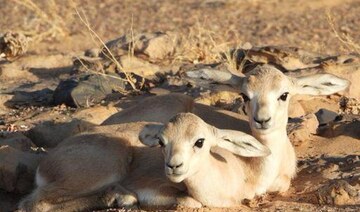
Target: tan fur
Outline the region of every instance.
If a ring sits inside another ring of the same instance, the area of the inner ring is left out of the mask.
[[[204,205],[215,207],[230,207],[239,205],[244,198],[252,198],[255,194],[255,188],[258,182],[261,169],[262,158],[248,158],[237,156],[231,152],[217,146],[216,145],[218,139],[214,133],[211,126],[207,124],[198,117],[190,113],[176,115],[176,118],[171,119],[164,129],[161,134],[162,139],[166,142],[165,153],[165,159],[166,163],[173,162],[174,157],[183,162],[184,177],[184,182],[188,190],[189,195],[200,202]],[[192,145],[199,138],[205,138],[204,146],[200,149]],[[205,151],[200,153],[196,151]]]
[[[288,114],[288,100],[293,93],[293,81],[274,67],[267,65],[257,67],[252,71],[248,75],[241,86],[241,90],[252,100],[246,104],[246,109],[249,117],[249,121],[253,136],[270,148],[272,154],[266,158],[262,163],[263,170],[259,175],[261,182],[259,186],[256,190],[256,194],[260,195],[268,191],[275,192],[284,192],[289,188],[291,179],[296,175],[296,158],[294,149],[287,136],[286,129]],[[269,122],[269,129],[265,130],[257,129],[257,124],[253,119],[265,119],[272,118]],[[287,92],[289,93],[289,98],[284,102],[278,99],[282,94]]]
[[[160,206],[169,206],[176,203],[191,206],[202,206],[196,200],[184,195],[185,188],[183,184],[171,184],[164,176],[163,159],[158,149],[152,149],[145,147],[138,141],[138,137],[146,123],[133,123],[114,126],[104,126],[94,127],[93,138],[88,139],[89,133],[70,138],[56,148],[49,158],[44,160],[40,166],[39,171],[42,180],[49,182],[37,188],[21,202],[20,208],[32,211],[64,211],[81,210],[91,208],[103,208],[113,204],[120,206],[133,205],[138,198],[140,205]],[[124,123],[132,121],[157,121],[165,123],[174,115],[180,112],[192,111],[210,124],[220,128],[249,130],[249,125],[253,135],[271,150],[272,154],[262,159],[250,158],[244,158],[240,160],[230,159],[236,156],[221,148],[213,148],[212,152],[216,155],[222,155],[230,161],[243,161],[224,168],[235,173],[242,171],[247,174],[242,188],[251,198],[254,194],[262,194],[268,191],[277,191],[284,192],[289,188],[291,179],[296,174],[296,158],[294,149],[288,139],[286,132],[288,102],[282,104],[283,109],[274,110],[280,113],[273,118],[274,127],[265,133],[256,129],[253,119],[255,113],[266,116],[272,102],[266,98],[271,94],[273,99],[277,99],[281,92],[289,92],[290,96],[302,92],[311,94],[315,93],[324,94],[332,93],[347,86],[348,82],[330,75],[317,76],[316,80],[321,80],[321,87],[307,85],[313,83],[314,79],[303,77],[299,79],[287,78],[279,71],[272,67],[261,66],[257,68],[258,74],[253,73],[242,80],[234,80],[234,82],[242,82],[240,89],[244,94],[257,96],[253,106],[248,104],[249,123],[243,121],[237,114],[198,104],[194,104],[192,99],[186,96],[178,94],[166,96],[152,97],[110,118],[103,124],[118,123]],[[328,79],[334,80],[338,86],[332,86],[326,91],[327,83],[323,83]],[[84,140],[75,148],[68,148],[72,141]],[[201,191],[192,194],[201,200],[207,192]],[[221,169],[224,165],[214,156],[214,164]],[[222,182],[234,183],[238,178],[231,177]],[[237,201],[228,196],[226,204],[232,204]],[[86,154],[90,156],[84,159],[77,157],[78,151],[81,156]],[[68,161],[66,153],[72,155],[73,160]],[[218,170],[211,166],[206,169]],[[85,160],[89,165],[82,166]]]
[[[48,156],[40,163],[38,173],[46,182],[43,186],[38,186],[34,191],[20,203],[20,209],[27,211],[67,211],[103,208],[114,206],[136,206],[139,195],[144,187],[153,191],[158,195],[152,195],[140,202],[141,207],[162,208],[171,207],[177,203],[176,198],[181,196],[185,189],[184,185],[175,185],[169,182],[164,175],[162,154],[158,148],[148,148],[137,139],[142,130],[148,123],[142,122],[138,123],[121,124],[116,126],[101,126],[94,128],[94,132],[77,135],[66,140],[50,152]],[[109,130],[113,134],[108,134]]]
[[[285,85],[282,84],[288,81],[288,80],[287,76],[286,76],[274,67],[267,65],[263,65],[265,66],[258,66],[251,71],[248,75],[247,81],[246,85],[247,85],[249,90],[262,90],[267,91],[280,89],[280,88]]]
[[[185,95],[179,94],[174,93],[174,94],[163,95],[151,97],[144,99],[134,106],[126,109],[118,113],[111,116],[101,124],[103,125],[107,125],[125,123],[140,121],[157,122],[165,123],[170,118],[181,112],[190,112],[193,106],[193,101],[191,97]]]

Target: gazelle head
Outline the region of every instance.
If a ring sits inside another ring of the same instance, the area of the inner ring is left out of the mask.
[[[270,150],[253,137],[240,131],[224,130],[218,129],[205,123],[205,122],[195,115],[190,113],[181,113],[173,117],[165,126],[155,125],[150,125],[145,128],[140,135],[140,140],[145,144],[151,146],[159,145],[162,147],[165,161],[165,172],[170,181],[178,183],[198,172],[211,156],[211,147],[218,146],[227,149],[235,154],[247,157],[256,157],[270,155]]]
[[[250,126],[253,132],[260,134],[266,134],[278,129],[285,129],[288,118],[288,109],[290,97],[297,94],[322,95],[329,95],[338,92],[347,88],[349,81],[330,74],[319,74],[302,77],[291,77],[286,75],[274,67],[269,65],[259,65],[250,72],[244,77],[235,76],[230,73],[210,70],[202,70],[187,72],[186,74],[192,78],[203,78],[217,82],[234,85],[239,89],[243,97],[245,104],[245,109],[248,115]]]

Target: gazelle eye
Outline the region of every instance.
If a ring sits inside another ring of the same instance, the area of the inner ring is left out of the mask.
[[[206,139],[202,138],[200,139],[199,139],[195,142],[194,146],[199,147],[197,148],[202,148],[203,144],[204,144],[204,140]]]
[[[286,101],[289,93],[287,92],[283,93],[278,99],[279,100]]]
[[[250,98],[246,95],[243,93],[239,94],[241,95],[244,101],[245,102],[251,101],[250,100]]]

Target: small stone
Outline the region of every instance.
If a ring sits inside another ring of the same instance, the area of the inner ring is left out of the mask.
[[[326,109],[320,109],[319,111],[315,113],[316,116],[318,120],[320,125],[327,124],[332,121],[336,119],[335,118],[339,115],[337,113]]]
[[[72,107],[88,107],[96,104],[101,102],[107,95],[111,94],[113,90],[118,90],[125,89],[125,85],[123,81],[119,79],[110,77],[93,74],[94,75],[84,75],[76,79],[76,78],[61,81],[57,87],[54,92],[53,97],[54,104],[58,105],[65,104]]]
[[[303,123],[302,123],[304,127],[308,129],[310,133],[315,134],[316,134],[318,126],[319,126],[319,123],[315,115],[313,114],[309,114],[303,117],[304,121]]]
[[[348,183],[347,181],[343,180],[337,180],[335,181],[334,181],[329,184],[322,187],[318,190],[317,195],[319,203],[320,204],[339,205],[337,206],[346,205],[350,205],[359,204],[359,191]]]
[[[102,50],[97,48],[94,48],[86,50],[84,54],[85,54],[85,56],[94,58],[98,57],[101,51]]]
[[[146,61],[136,57],[127,55],[122,55],[124,56],[120,56],[118,60],[121,65],[122,70],[123,70],[128,73],[133,73],[140,76],[148,78],[150,78],[154,77],[156,73],[160,71],[160,67],[154,64],[152,64]]]
[[[288,127],[289,135],[288,135],[291,142],[296,146],[298,146],[305,142],[307,142],[310,138],[311,134],[316,134],[317,132],[318,122],[316,116],[313,114],[309,114],[300,118],[292,119],[289,122]]]
[[[110,50],[113,54],[119,56],[128,54],[128,52],[132,52],[136,55],[141,54],[147,55],[151,60],[162,60],[173,54],[177,41],[177,35],[172,33],[156,32],[151,33],[141,33],[134,36],[129,35],[125,35],[121,37],[108,42],[106,45]],[[105,57],[104,53],[101,57]]]
[[[304,116],[306,114],[305,111],[300,103],[296,100],[290,99],[288,114],[289,117],[292,118]]]

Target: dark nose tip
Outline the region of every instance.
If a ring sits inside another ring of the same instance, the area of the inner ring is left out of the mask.
[[[168,163],[166,164],[167,166],[168,167],[172,169],[178,168],[182,166],[184,164],[182,163],[178,165],[172,165]]]
[[[271,117],[267,119],[259,119],[259,120],[254,117],[254,121],[260,124],[264,124],[270,121],[271,119]]]

